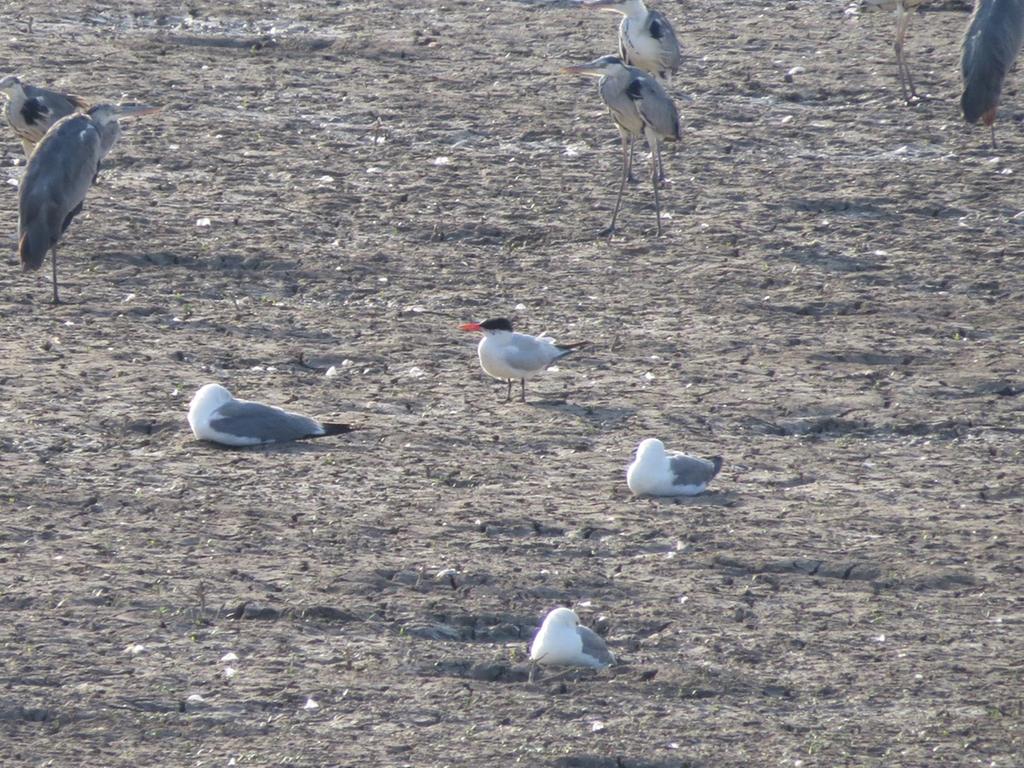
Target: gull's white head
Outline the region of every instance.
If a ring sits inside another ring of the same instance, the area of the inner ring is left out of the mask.
[[[636,453],[636,461],[642,461],[650,457],[659,457],[665,455],[665,447],[662,441],[656,438],[647,438],[639,443]]]
[[[577,615],[572,609],[561,607],[553,610],[546,616],[543,623],[543,627],[572,628],[579,626],[579,619]]]
[[[234,399],[231,393],[224,387],[215,383],[209,383],[200,388],[192,398],[189,409],[188,420],[194,434],[198,437],[197,424],[208,421],[213,412],[218,408]]]

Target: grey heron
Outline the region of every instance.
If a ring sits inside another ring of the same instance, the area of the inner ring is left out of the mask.
[[[605,231],[609,236],[613,234],[626,182],[630,175],[632,162],[631,152],[633,139],[644,136],[651,150],[652,169],[651,174],[654,196],[658,237],[662,234],[658,188],[658,149],[660,141],[678,141],[681,137],[679,114],[674,103],[654,77],[640,69],[626,65],[618,56],[606,55],[585,64],[565,67],[564,72],[601,78],[598,84],[599,95],[609,110],[618,128],[622,142],[623,170],[611,223]]]
[[[883,10],[894,10],[896,21],[894,47],[897,63],[898,77],[904,101],[908,104],[918,98],[906,58],[904,48],[912,13],[922,4],[923,0],[864,0],[866,6]]]
[[[656,10],[649,10],[642,0],[584,0],[583,7],[622,14],[618,37],[620,58],[628,65],[650,72],[667,86],[671,85],[672,77],[678,72],[681,62],[681,48],[673,27],[665,15]],[[666,180],[659,150],[657,158],[659,182]],[[630,152],[632,158],[632,146]]]
[[[1013,65],[1024,42],[1024,0],[978,0],[971,18],[963,41],[961,66],[963,82],[961,105],[965,120],[972,124],[980,122],[991,127],[993,149],[995,145],[995,122],[1003,83],[1008,72]]]
[[[309,417],[260,403],[236,398],[224,387],[215,383],[209,383],[200,388],[192,398],[188,414],[188,421],[195,438],[232,447],[244,447],[341,434],[352,431],[351,425],[327,422],[322,423]]]
[[[583,6],[601,11],[613,12],[623,15],[619,30],[619,50],[621,59],[628,65],[642,69],[653,74],[668,85],[679,69],[681,61],[680,45],[670,21],[660,11],[648,9],[642,0],[584,0]]]
[[[553,339],[544,335],[534,336],[514,332],[511,322],[505,318],[497,318],[480,322],[466,323],[459,326],[459,330],[484,334],[478,346],[478,355],[482,369],[493,378],[508,381],[507,402],[511,401],[513,381],[518,379],[521,383],[521,401],[525,403],[525,384],[527,380],[543,371],[554,363],[587,343],[556,344]]]
[[[0,91],[7,99],[4,112],[9,125],[21,141],[26,157],[31,154],[35,146],[43,137],[51,126],[59,120],[75,112],[88,109],[88,103],[80,97],[72,94],[65,94],[25,84],[17,76],[6,76],[0,82]]]
[[[59,304],[57,276],[57,243],[76,215],[82,210],[85,198],[98,173],[100,164],[120,135],[118,119],[143,115],[156,111],[152,106],[100,104],[83,113],[70,115],[61,119],[48,131],[29,158],[25,174],[19,188],[19,255],[24,271],[31,271],[41,268],[48,250],[52,252],[53,303]]]

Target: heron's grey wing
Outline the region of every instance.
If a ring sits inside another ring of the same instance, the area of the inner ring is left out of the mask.
[[[971,123],[977,122],[988,112],[998,106],[1004,79],[1014,63],[1024,42],[1024,0],[1011,0],[1010,2],[977,4],[963,41],[961,65],[963,80],[963,89],[961,104],[965,120]]]
[[[53,126],[36,148],[29,160],[23,180],[19,187],[19,251],[23,265],[28,269],[39,268],[46,253],[58,240],[73,218],[81,209],[85,198],[95,176],[99,160],[100,138],[90,120],[80,115],[65,117]]]
[[[41,102],[55,116],[54,121],[68,115],[85,105],[84,100],[77,96],[67,95],[47,89],[29,85],[25,85],[24,90],[27,97]]]
[[[213,414],[210,420],[210,427],[220,433],[242,438],[259,440],[261,442],[284,442],[323,434],[323,429],[319,423],[312,418],[284,411],[279,408],[245,400],[234,400],[218,408]]]
[[[667,17],[659,11],[653,9],[649,14],[648,28],[652,37],[659,41],[661,50],[660,61],[663,68],[673,75],[678,71],[681,60],[681,51],[679,42],[673,27]]]
[[[622,87],[621,82],[606,76],[599,81],[599,93],[617,125],[627,134],[638,135],[643,133],[643,121],[635,103],[630,97],[626,89]]]
[[[634,103],[645,125],[650,127],[661,139],[678,140],[681,134],[678,111],[674,103],[658,82],[652,77],[645,74],[634,77],[627,88],[627,93]]]
[[[582,642],[582,653],[596,660],[600,666],[606,666],[614,663],[615,659],[602,637],[590,629],[581,625],[577,627],[578,633]]]
[[[691,456],[680,453],[669,454],[669,461],[673,476],[673,485],[696,486],[708,483],[716,476],[720,469],[722,461],[720,456],[710,460]]]

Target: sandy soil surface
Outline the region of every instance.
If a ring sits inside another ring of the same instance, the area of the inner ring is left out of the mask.
[[[3,3],[4,69],[89,97],[162,103],[163,115],[130,125],[64,243],[62,306],[51,307],[47,273],[22,275],[15,252],[20,144],[4,130],[0,294],[2,513],[0,520],[0,764],[7,766],[553,766],[583,768],[698,766],[1020,766],[1022,737],[1024,277],[1023,75],[1009,78],[996,151],[958,116],[958,41],[967,18],[963,3],[935,3],[914,19],[907,52],[926,101],[909,108],[899,101],[888,13],[846,17],[843,2],[663,2],[688,51],[674,88],[685,120],[683,144],[666,152],[665,237],[656,238],[647,186],[628,188],[620,234],[609,244],[594,235],[609,219],[618,171],[617,137],[590,81],[560,74],[559,67],[613,51],[616,19],[557,1],[105,3]],[[190,394],[210,380],[256,398],[360,426],[350,437],[233,452],[193,442],[184,418]],[[503,404],[504,387],[479,371],[472,338],[456,324],[505,314],[525,330],[593,344],[532,384],[529,404]],[[673,447],[727,459],[709,494],[681,502],[630,498],[623,473],[638,440],[656,434]],[[543,615],[557,604],[573,604],[622,659],[613,669],[526,676],[526,645]]]

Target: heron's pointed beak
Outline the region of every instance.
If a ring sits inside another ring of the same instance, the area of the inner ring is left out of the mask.
[[[119,104],[116,111],[118,119],[127,119],[139,117],[161,111],[162,107],[136,104]]]
[[[604,73],[597,70],[585,64],[586,65],[577,65],[565,66],[561,68],[562,73],[581,75],[601,77]]]

